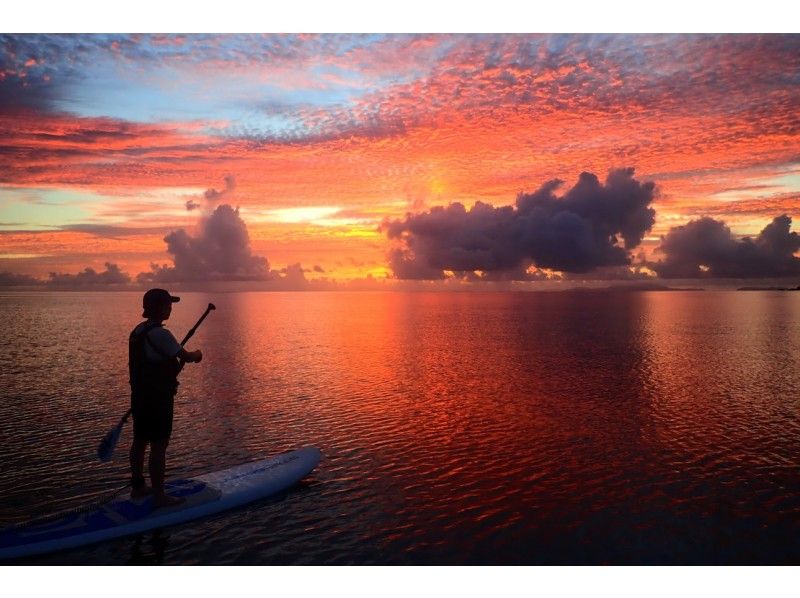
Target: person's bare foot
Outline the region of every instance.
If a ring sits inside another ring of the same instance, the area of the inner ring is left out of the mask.
[[[163,495],[159,496],[155,496],[153,500],[153,504],[154,508],[169,507],[176,506],[184,503],[186,499],[182,497],[175,497],[167,495]]]
[[[132,500],[136,500],[144,498],[152,494],[154,492],[150,486],[143,486],[143,487],[131,490],[130,496]]]

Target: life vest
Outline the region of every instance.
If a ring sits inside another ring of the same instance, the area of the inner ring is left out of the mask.
[[[178,359],[164,354],[150,339],[148,335],[152,329],[163,326],[157,322],[147,322],[138,332],[135,328],[129,335],[129,382],[133,393],[167,392],[173,395],[177,392],[178,383],[177,376],[180,370],[180,363]],[[145,348],[146,342],[157,353],[163,358],[156,362],[147,359]]]

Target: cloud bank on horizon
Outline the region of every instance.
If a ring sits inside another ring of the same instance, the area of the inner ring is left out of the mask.
[[[316,35],[201,35],[0,35],[0,271],[42,279],[56,268],[78,273],[111,261],[129,271],[191,278],[202,264],[217,277],[257,277],[264,273],[250,258],[269,255],[274,264],[313,264],[333,279],[364,276],[439,277],[443,271],[480,272],[482,277],[538,277],[541,269],[577,274],[662,261],[653,271],[666,278],[676,272],[747,276],[796,275],[785,252],[760,235],[775,218],[797,216],[800,194],[800,35]],[[630,193],[596,177],[635,166],[638,179],[656,185],[629,206]],[[239,240],[221,262],[210,249],[214,233],[205,229],[215,209],[230,206],[213,220]],[[731,239],[712,265],[705,249],[687,240],[693,233]],[[558,198],[547,184],[530,194],[540,181],[573,180],[581,173],[594,173]],[[422,230],[439,220],[449,222],[463,238],[440,239]],[[748,261],[748,267],[722,267],[731,254]],[[386,259],[387,241],[402,242]],[[167,255],[174,264],[148,269]],[[292,269],[318,277],[316,267]]]
[[[729,278],[776,278],[800,276],[800,234],[790,231],[792,220],[785,214],[776,218],[755,237],[735,238],[724,222],[706,217],[670,229],[654,252],[666,258],[651,262],[641,258],[635,268],[625,269],[632,264],[632,253],[655,223],[655,211],[649,207],[656,193],[654,183],[636,181],[633,167],[610,171],[603,185],[595,174],[582,172],[577,183],[560,197],[554,193],[564,181],[550,180],[532,194],[519,193],[514,206],[495,207],[478,202],[468,211],[460,202],[414,214],[408,212],[404,219],[383,221],[382,230],[396,243],[387,256],[395,278],[403,280],[439,280],[452,277],[468,281],[535,281],[600,271],[607,280],[647,278],[640,269],[643,265],[664,279]],[[174,265],[155,264],[135,277],[138,284],[225,281],[274,282],[273,289],[312,289],[305,276],[305,272],[325,273],[319,265],[305,270],[299,262],[271,271],[267,257],[252,254],[247,225],[237,209],[228,204],[213,206],[214,200],[233,191],[236,182],[228,176],[225,193],[210,189],[204,193],[207,204],[195,237],[182,228],[170,232],[163,238]],[[108,262],[101,273],[88,266],[76,274],[50,272],[48,281],[10,272],[0,272],[0,287],[42,285],[55,288],[85,288],[129,285],[133,279],[116,264]]]

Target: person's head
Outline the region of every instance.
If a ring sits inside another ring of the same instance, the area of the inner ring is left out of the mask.
[[[162,321],[168,319],[171,313],[172,303],[178,302],[180,298],[175,296],[171,296],[166,290],[158,288],[154,288],[147,291],[143,297],[143,312],[142,316],[149,319]]]

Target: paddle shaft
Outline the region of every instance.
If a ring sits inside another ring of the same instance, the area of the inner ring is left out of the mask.
[[[196,330],[212,310],[216,309],[213,303],[210,303],[203,314],[192,328],[188,332],[180,344],[183,346],[194,334]]]

